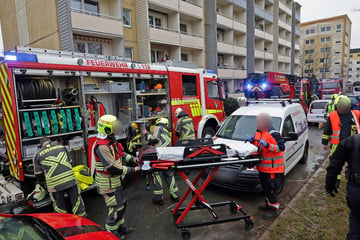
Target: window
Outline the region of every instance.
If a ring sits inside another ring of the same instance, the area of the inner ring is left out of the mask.
[[[188,61],[188,54],[184,53],[181,53],[181,61]]]
[[[357,57],[360,57],[360,54],[357,54]]]
[[[331,26],[327,26],[325,27],[321,27],[321,32],[327,32],[331,31]]]
[[[328,58],[320,58],[320,63],[329,63],[330,61],[330,59]]]
[[[288,115],[284,121],[282,132],[282,137],[287,137],[290,132],[295,132],[293,122],[291,116],[292,115]]]
[[[151,50],[151,62],[166,62],[164,61],[169,60],[169,56],[162,51],[155,50]]]
[[[187,25],[185,24],[180,24],[180,29],[181,33],[187,33]]]
[[[89,0],[84,0],[84,10],[89,12],[98,14],[99,12],[98,2]]]
[[[330,47],[326,47],[324,48],[320,48],[320,53],[323,53],[330,52]]]
[[[352,68],[347,69],[350,71],[352,71]]]
[[[124,26],[129,27],[133,26],[132,25],[131,16],[131,10],[129,9],[125,9],[124,7],[123,12],[123,20]]]
[[[340,62],[336,62],[333,64],[338,65],[340,64]]]
[[[356,67],[356,71],[360,71],[360,70],[359,66],[357,69]]]
[[[340,41],[336,41],[336,44],[340,44],[342,42]]]
[[[196,97],[197,95],[197,89],[196,76],[192,75],[182,75],[182,79],[183,93],[183,97]]]
[[[309,60],[305,60],[305,64],[312,64],[314,62],[313,59],[307,59]]]
[[[314,39],[307,39],[309,40],[305,40],[305,44],[307,45],[314,44]]]
[[[101,55],[102,53],[102,45],[99,43],[88,43],[88,53],[93,54]]]
[[[349,64],[352,64],[352,61],[349,61]]]
[[[320,68],[320,73],[328,73],[329,72],[329,68]]]
[[[305,69],[305,73],[313,73],[313,69]]]
[[[153,16],[149,16],[149,25],[152,27],[161,28],[162,26],[162,20],[159,18]]]
[[[354,56],[351,54],[348,56],[351,58]]]
[[[314,49],[308,49],[310,50],[305,50],[305,54],[313,54],[314,53]]]
[[[125,47],[125,54],[124,54],[126,58],[134,59],[133,58],[133,48],[129,47]]]
[[[335,54],[340,54],[340,51],[336,51]]]
[[[324,37],[320,39],[321,44],[322,43],[325,43],[330,42],[330,37]]]
[[[207,84],[208,95],[209,97],[214,99],[218,99],[220,98],[219,91],[219,87],[216,81],[208,81]]]
[[[78,9],[76,10],[81,10],[81,0],[71,0],[71,8]]]
[[[86,53],[94,54],[98,55],[102,55],[102,46],[100,43],[92,42],[81,42],[75,41],[74,44],[75,52]]]
[[[360,64],[360,61],[357,61],[356,64]]]
[[[313,34],[315,33],[315,29],[310,29],[306,30],[306,35]]]
[[[337,30],[340,29],[341,30],[342,29],[342,25],[341,24],[337,24]]]

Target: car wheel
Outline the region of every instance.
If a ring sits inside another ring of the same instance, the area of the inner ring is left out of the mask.
[[[205,127],[204,131],[203,129],[202,137],[205,138],[210,138],[214,137],[216,133],[214,129],[213,128],[208,126],[209,127]]]
[[[281,183],[279,187],[276,192],[278,196],[283,190],[285,182],[285,178],[284,173],[281,177]]]
[[[303,155],[300,161],[298,162],[301,164],[305,164],[307,162],[308,158],[308,154],[309,146],[308,141],[305,146]]]

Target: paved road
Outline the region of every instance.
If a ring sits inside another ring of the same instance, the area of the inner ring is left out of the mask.
[[[169,209],[174,205],[167,196],[163,207],[154,206],[151,202],[152,193],[145,190],[145,183],[144,179],[139,177],[137,186],[128,186],[124,191],[127,198],[128,206],[126,214],[126,219],[127,225],[135,227],[136,231],[126,239],[133,240],[143,239],[146,240],[174,240],[181,239],[180,232],[175,226]],[[248,213],[254,217],[254,229],[250,231],[245,231],[243,221],[197,228],[191,230],[192,235],[191,239],[195,240],[206,239],[210,240],[217,239],[225,240],[240,239],[256,239],[271,223],[271,221],[265,221],[261,219],[262,212],[258,211],[258,206],[262,205],[264,200],[261,193],[253,193],[235,192],[212,187],[208,187],[204,195],[209,202],[229,200],[236,200]],[[306,165],[297,165],[286,177],[286,183],[283,192],[280,196],[280,204],[284,207],[293,197],[322,161],[320,144],[322,131],[312,126],[309,133],[310,145],[309,159]],[[103,199],[93,191],[85,194],[84,199],[90,219],[103,225],[106,213]],[[205,210],[200,211],[195,211],[184,220],[211,219],[210,214]],[[230,216],[228,207],[218,208],[217,213],[221,216]],[[180,188],[180,192],[184,192],[185,188],[184,182],[179,180]]]

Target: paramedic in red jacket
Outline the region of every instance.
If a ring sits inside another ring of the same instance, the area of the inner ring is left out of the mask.
[[[265,206],[260,207],[263,210],[267,210],[263,217],[266,221],[277,217],[280,204],[278,203],[277,193],[282,183],[284,172],[284,160],[283,153],[285,149],[285,143],[279,132],[272,127],[272,119],[270,115],[266,113],[260,113],[256,120],[257,130],[254,137],[248,137],[248,141],[250,142],[259,148],[262,159],[260,163],[256,167],[259,172],[259,176],[262,187],[265,194]]]

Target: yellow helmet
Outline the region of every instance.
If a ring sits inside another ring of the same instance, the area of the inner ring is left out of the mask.
[[[344,114],[348,113],[351,109],[351,102],[350,98],[344,95],[340,95],[335,101],[335,105],[337,110],[340,114]]]
[[[331,98],[334,102],[339,96],[338,94],[333,94],[331,97]]]
[[[168,119],[166,118],[160,118],[156,120],[155,123],[157,125],[163,124],[164,126],[168,127],[169,123]]]
[[[117,118],[116,116],[107,114],[100,117],[97,123],[97,131],[102,134],[109,135],[116,134],[120,134],[121,128],[121,123]]]
[[[178,118],[179,114],[184,110],[181,108],[177,108],[175,111],[175,117]]]

